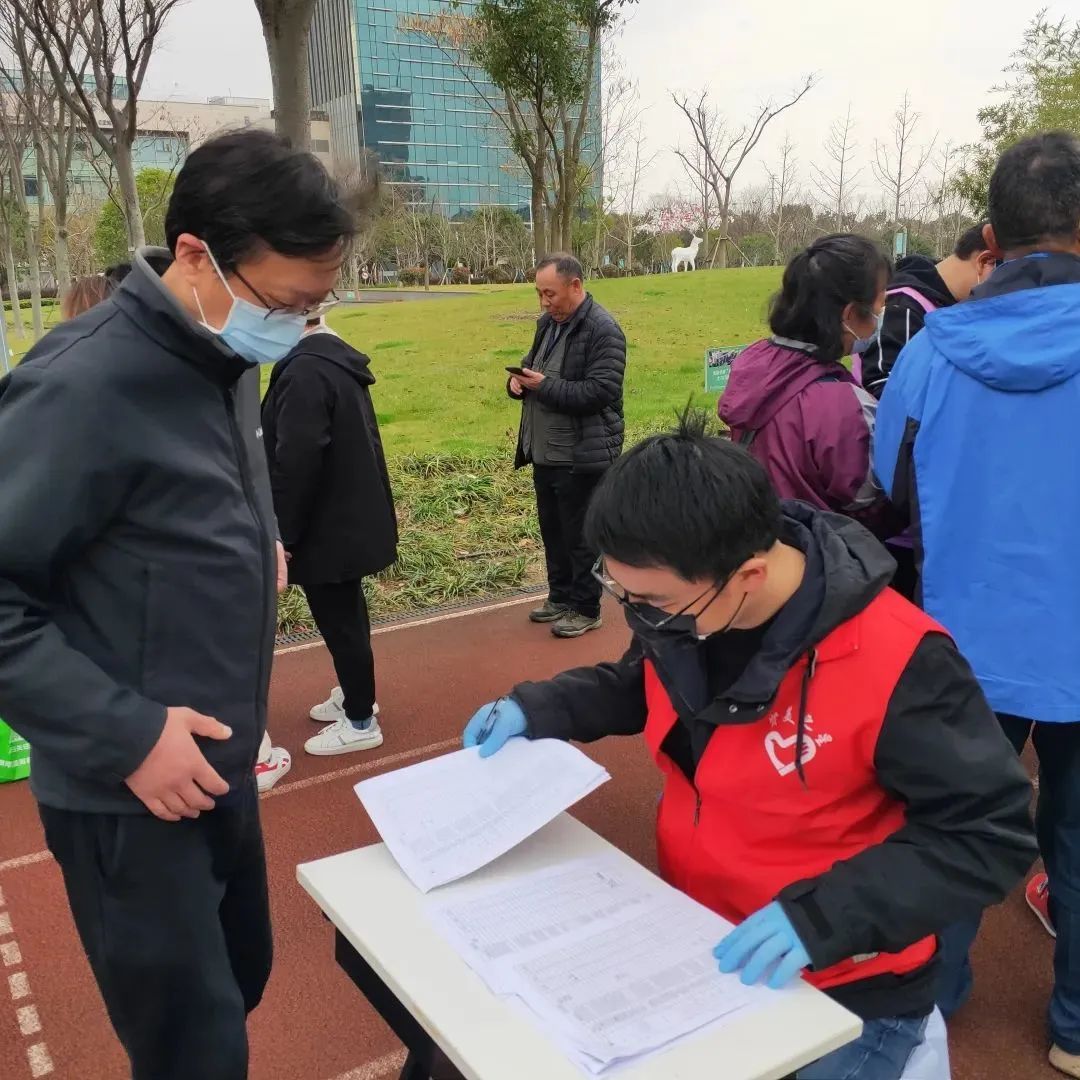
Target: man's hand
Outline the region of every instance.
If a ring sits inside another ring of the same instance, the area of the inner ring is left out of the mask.
[[[128,787],[156,817],[173,823],[183,818],[197,818],[202,811],[212,810],[215,804],[210,795],[223,796],[229,791],[229,786],[207,761],[194,739],[195,735],[221,740],[230,738],[232,733],[230,728],[189,708],[168,708],[164,727],[157,743],[140,766],[126,781]]]
[[[510,391],[514,396],[519,397],[524,393],[524,388],[521,382],[517,376],[512,376],[509,381],[509,387]]]
[[[545,375],[541,372],[528,369],[524,369],[521,375],[514,377],[518,382],[521,389],[535,391],[545,379]]]
[[[286,588],[288,581],[288,571],[287,566],[288,560],[288,556],[281,541],[276,541],[277,569],[277,592],[280,594]]]
[[[774,902],[749,916],[714,948],[713,953],[719,964],[719,970],[726,974],[741,971],[741,982],[745,985],[754,985],[768,972],[767,985],[772,989],[779,989],[787,985],[803,969],[810,965],[811,959],[780,903]]]

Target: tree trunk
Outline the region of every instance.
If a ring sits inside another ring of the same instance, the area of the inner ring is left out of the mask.
[[[271,71],[276,132],[289,140],[296,149],[310,150],[310,136],[311,90],[309,62],[310,46],[310,28],[315,0],[258,0]]]
[[[533,239],[536,263],[540,261],[549,251],[546,232],[546,215],[544,194],[545,182],[543,161],[531,172],[531,208],[533,227]]]
[[[5,237],[5,251],[9,298],[11,303],[15,331],[21,338],[25,337],[25,327],[23,322],[13,248],[9,237]]]
[[[131,146],[125,142],[117,139],[115,165],[122,209],[127,233],[129,254],[146,245],[144,225],[134,170]]]
[[[728,266],[728,239],[730,228],[730,200],[731,194],[729,185],[725,191],[720,217],[720,223],[721,239],[718,252],[719,256],[718,267],[725,270]]]
[[[68,212],[66,197],[58,196],[54,193],[53,199],[54,213],[55,242],[54,253],[55,274],[59,294],[67,289],[71,282],[70,256],[69,251]]]
[[[31,312],[34,340],[38,341],[44,334],[41,299],[39,239],[38,229],[32,217],[28,215],[26,225],[26,234],[25,241],[30,278]]]

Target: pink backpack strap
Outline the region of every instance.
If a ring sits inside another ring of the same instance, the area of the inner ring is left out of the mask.
[[[887,297],[900,295],[904,295],[915,301],[921,307],[925,314],[929,314],[937,309],[937,305],[933,303],[917,290],[911,287],[904,286],[889,289],[885,292]]]

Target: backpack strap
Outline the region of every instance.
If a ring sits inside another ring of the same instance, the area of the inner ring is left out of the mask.
[[[937,310],[938,306],[913,287],[905,286],[901,286],[886,290],[886,297],[902,295],[914,300],[922,309],[925,315]]]

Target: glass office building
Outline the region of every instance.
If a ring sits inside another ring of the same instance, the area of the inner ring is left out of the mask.
[[[313,107],[329,114],[333,156],[340,163],[357,162],[365,149],[376,154],[388,183],[396,187],[407,201],[459,219],[484,205],[505,205],[530,220],[530,187],[528,175],[509,146],[507,133],[487,102],[499,102],[501,94],[479,69],[464,70],[437,45],[402,27],[403,20],[416,15],[468,13],[469,0],[456,7],[448,0],[318,0],[312,25],[311,62]],[[586,149],[599,147],[599,64]]]

